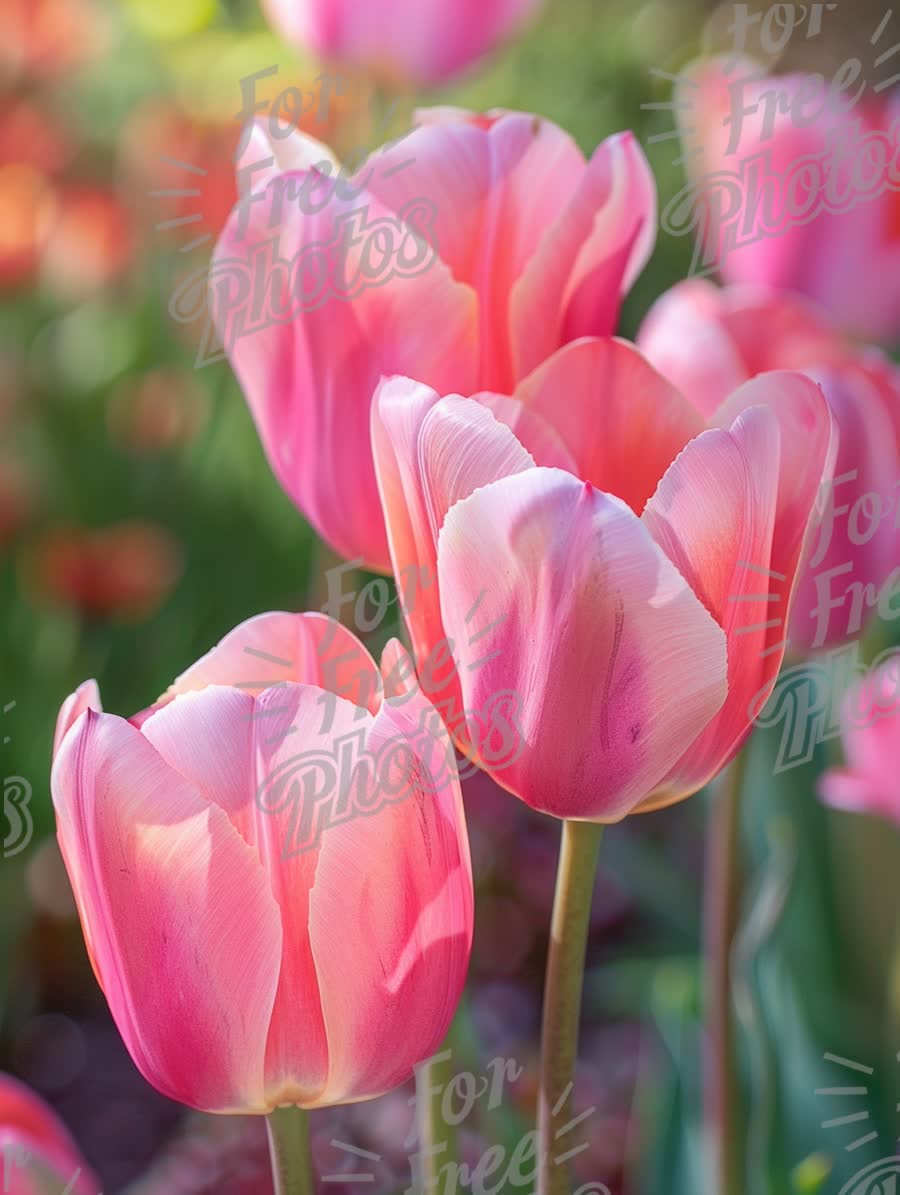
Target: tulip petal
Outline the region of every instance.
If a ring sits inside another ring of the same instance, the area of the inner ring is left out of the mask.
[[[819,385],[797,372],[777,370],[759,375],[738,389],[717,411],[713,420],[714,426],[724,428],[732,426],[742,413],[757,405],[767,406],[776,417],[780,428],[782,465],[779,473],[778,510],[772,551],[774,567],[792,577],[797,570],[797,559],[810,535],[809,490],[831,476],[836,456],[837,444],[831,412]]]
[[[517,378],[511,354],[508,300],[515,282],[529,271],[529,261],[538,251],[550,226],[559,219],[560,206],[577,187],[585,169],[584,158],[573,140],[554,124],[523,112],[499,114],[486,125],[464,122],[428,124],[379,155],[370,180],[364,171],[367,188],[394,212],[415,196],[425,195],[437,211],[435,226],[440,255],[458,281],[468,283],[477,292],[480,330],[480,388],[510,393]]]
[[[737,346],[721,322],[722,292],[711,283],[702,279],[691,279],[677,285],[656,300],[642,324],[636,342],[640,350],[658,371],[676,386],[696,407],[704,417],[710,417],[733,391],[750,377],[753,372],[742,358]]]
[[[100,1185],[96,1177],[92,1175],[67,1129],[50,1108],[27,1087],[10,1076],[0,1073],[0,1175],[4,1180],[2,1190],[13,1195],[42,1195],[46,1188],[43,1181],[48,1169],[52,1171],[53,1178],[60,1180],[60,1191],[65,1183],[71,1184],[65,1189],[72,1195],[97,1195]]]
[[[55,758],[66,734],[71,727],[88,708],[102,713],[102,704],[99,689],[95,680],[84,681],[64,702],[57,717],[51,758]]]
[[[436,85],[470,66],[526,21],[536,8],[540,0],[494,0],[487,6],[480,0],[454,0],[453,4],[428,0],[401,0],[390,3],[359,4],[356,0],[328,0],[324,3],[292,0],[262,0],[270,20],[284,38],[324,58],[358,64],[373,74],[385,76],[391,83]]]
[[[374,402],[372,429],[373,449],[394,567],[419,664],[445,640],[440,615],[436,560],[436,539],[448,507],[479,486],[534,465],[534,461],[511,432],[484,407],[471,400],[456,398],[441,400],[433,390],[405,379],[390,379],[382,385]]]
[[[320,843],[334,819],[347,816],[340,794],[351,791],[351,774],[360,750],[353,745],[364,739],[372,723],[371,715],[338,697],[323,702],[327,695],[309,685],[288,684],[283,688],[266,690],[258,699],[234,689],[211,688],[182,696],[152,716],[142,730],[165,760],[225,813],[265,864],[271,890],[279,905],[284,936],[279,981],[266,1049],[266,1096],[269,1104],[295,1102],[309,1107],[318,1100],[328,1072],[328,1054],[317,977],[308,935],[310,894],[317,881]]]
[[[535,409],[526,405],[520,398],[489,392],[481,392],[472,396],[475,401],[488,408],[497,420],[509,427],[519,442],[528,452],[538,465],[563,469],[574,474],[578,474],[578,463],[553,425]],[[521,394],[521,386],[517,393]]]
[[[560,349],[519,385],[514,396],[529,410],[551,423],[576,461],[576,475],[625,501],[639,515],[672,461],[691,439],[704,429],[703,420],[686,399],[655,371],[632,345],[620,339],[582,339]]]
[[[896,811],[900,817],[900,796],[897,789],[897,778],[900,773],[900,659],[895,655],[850,690],[845,700],[842,712],[842,740],[848,764],[855,772],[869,777],[875,787],[886,793],[893,793]]]
[[[900,824],[900,811],[896,797],[891,797],[891,790],[881,790],[874,787],[869,777],[848,770],[835,768],[820,777],[818,781],[818,791],[823,800],[834,808],[848,812],[882,815]]]
[[[506,757],[489,770],[495,779],[537,809],[562,817],[601,821],[618,821],[646,796],[720,708],[726,693],[726,653],[723,633],[625,504],[558,470],[534,469],[481,488],[450,510],[439,537],[438,566],[444,624],[455,645],[471,734],[482,745],[512,729],[518,741],[505,743]],[[476,595],[483,594],[477,638],[473,637],[467,614]]]
[[[429,411],[422,422],[419,439],[419,456],[424,494],[433,538],[436,539],[449,509],[477,489],[493,481],[534,467],[535,463],[506,425],[498,421],[488,409],[473,400],[450,396]]]
[[[826,802],[839,809],[885,817],[900,825],[900,790],[897,779],[900,769],[900,658],[894,651],[886,661],[850,688],[843,703],[841,714],[841,733],[847,765],[845,769],[832,769],[819,778],[819,793]]]
[[[365,647],[346,627],[324,614],[272,612],[253,617],[240,624],[225,636],[220,643],[184,672],[173,684],[161,700],[165,702],[180,694],[215,684],[234,687],[256,695],[271,687],[280,687],[292,683],[314,686],[347,699],[351,703],[376,712],[381,701],[381,681],[377,667]]]
[[[60,840],[95,970],[122,1036],[144,1077],[166,1095],[198,1109],[216,1112],[265,1110],[263,1041],[274,1001],[282,934],[277,908],[256,852],[242,840],[225,815],[168,765],[138,730],[122,719],[88,710],[65,739],[53,767],[52,787]]]
[[[609,336],[615,331],[621,300],[649,258],[656,235],[656,188],[648,163],[632,134],[624,132],[604,141],[597,149],[575,188],[552,190],[558,208],[539,248],[512,290],[510,311],[513,364],[516,378],[525,377],[561,345],[584,336]]]
[[[473,389],[477,330],[475,296],[468,287],[455,283],[434,249],[428,224],[434,214],[427,200],[418,199],[415,211],[393,214],[365,193],[349,199],[330,192],[332,182],[310,171],[281,174],[237,206],[220,239],[210,274],[214,320],[246,397],[275,476],[291,498],[339,553],[382,571],[390,568],[372,461],[368,421],[372,396],[382,375],[409,373],[442,390]]]
[[[855,361],[840,366],[810,369],[805,372],[821,385],[833,415],[836,453],[832,481],[824,487],[820,509],[814,523],[808,558],[798,580],[790,626],[790,640],[796,652],[842,643],[861,629],[849,610],[830,609],[829,598],[848,593],[853,582],[870,585],[879,592],[900,559],[900,538],[890,515],[898,482],[900,447],[892,425],[890,408],[900,411],[900,387],[883,402],[876,379]],[[851,604],[845,595],[844,606]]]
[[[728,405],[741,413],[728,429],[709,430],[690,443],[669,469],[642,517],[652,536],[683,575],[728,636],[729,696],[718,716],[685,753],[659,790],[643,808],[656,808],[694,792],[713,777],[737,752],[775,683],[788,641],[786,631],[794,585],[809,522],[829,453],[830,415],[820,389],[800,374],[771,373],[745,385]]]
[[[340,163],[327,145],[292,125],[270,117],[254,119],[244,131],[244,144],[237,163],[239,184],[245,180],[249,185],[243,189],[253,191],[286,171],[307,171],[315,169],[326,175],[330,171],[336,175],[340,169]]]
[[[322,989],[331,1067],[322,1103],[345,1102],[390,1089],[411,1076],[414,1065],[435,1053],[445,1036],[464,985],[472,942],[473,912],[472,876],[464,814],[452,745],[436,713],[414,684],[401,696],[384,704],[366,740],[367,758],[377,761],[366,794],[368,811],[329,829],[324,836],[310,908],[310,938]]]

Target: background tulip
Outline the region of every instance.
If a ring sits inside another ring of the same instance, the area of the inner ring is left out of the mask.
[[[337,551],[386,572],[391,568],[369,443],[368,418],[373,394],[382,376],[404,373],[443,392],[509,391],[555,349],[581,336],[610,334],[616,326],[621,299],[648,257],[655,236],[655,191],[644,155],[628,133],[603,141],[587,164],[573,141],[552,123],[524,113],[473,114],[443,108],[419,113],[419,128],[370,159],[352,179],[336,178],[330,151],[301,135],[272,140],[259,124],[241,164],[250,188],[219,241],[211,275],[211,304],[220,334],[250,407],[275,475],[296,504]],[[264,292],[243,287],[273,244],[285,264],[318,247],[306,267],[271,267]]]
[[[877,595],[900,560],[900,528],[895,511],[900,481],[900,372],[879,350],[861,347],[847,340],[826,318],[802,301],[759,288],[720,288],[696,278],[675,287],[657,301],[641,327],[637,343],[652,363],[708,416],[734,388],[761,372],[780,368],[801,369],[821,385],[834,419],[837,449],[833,479],[822,489],[809,559],[800,577],[789,632],[793,651],[832,646],[859,632],[875,606],[852,596],[867,587]]]
[[[265,1113],[285,1105],[308,1107],[358,1100],[382,1093],[409,1077],[414,1065],[436,1051],[448,1027],[465,979],[472,934],[472,881],[461,798],[450,744],[422,694],[405,679],[410,670],[399,645],[387,648],[380,672],[355,636],[322,615],[267,614],[244,623],[183,675],[154,706],[129,720],[102,713],[94,682],[81,686],[60,711],[52,783],[59,837],[94,969],[131,1056],[147,1080],[168,1096],[204,1111]],[[303,837],[305,819],[322,811],[317,833]]]
[[[842,712],[842,740],[846,762],[845,767],[832,769],[820,777],[820,793],[827,802],[837,808],[879,816],[900,824],[900,662],[895,656],[853,687],[845,700]]]
[[[393,80],[435,85],[467,68],[514,33],[538,9],[541,0],[485,0],[477,6],[465,0],[377,0],[361,5],[350,0],[264,0],[264,6],[274,26],[286,39],[326,57],[352,63]]]
[[[92,1174],[66,1129],[51,1110],[27,1087],[7,1075],[0,1074],[0,1190],[9,1195],[100,1195],[100,1183]]]
[[[101,621],[141,621],[153,615],[169,595],[182,574],[182,548],[164,528],[138,521],[124,521],[98,530],[79,527],[60,527],[49,530],[27,547],[23,570],[25,585],[43,597],[75,609],[86,619]]]
[[[844,328],[871,340],[893,342],[900,334],[900,223],[897,199],[897,122],[900,106],[888,90],[879,94],[845,69],[830,79],[807,75],[766,76],[757,63],[733,58],[704,60],[682,75],[674,97],[689,173],[696,197],[696,225],[704,266],[716,269],[727,282],[761,284],[814,299]]]
[[[770,373],[738,389],[705,429],[702,416],[624,341],[583,339],[560,351],[521,384],[514,397],[445,398],[405,378],[389,380],[380,390],[373,411],[373,446],[397,574],[417,565],[438,584],[420,589],[408,614],[423,686],[496,780],[534,807],[560,817],[604,822],[679,799],[702,787],[736,753],[750,729],[753,702],[773,686],[784,651],[784,626],[810,515],[828,456],[831,419],[818,387],[797,373]],[[480,749],[496,726],[482,726],[500,693],[513,702],[519,750],[493,768]],[[458,671],[438,689],[430,672],[443,636],[452,648]]]

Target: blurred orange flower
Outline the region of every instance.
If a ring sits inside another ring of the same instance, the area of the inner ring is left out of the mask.
[[[0,102],[0,285],[16,285],[31,278],[38,264],[55,217],[56,196],[53,178],[65,165],[72,153],[72,147],[59,125],[39,107],[26,100],[8,99]]]
[[[122,275],[134,257],[136,238],[131,219],[122,201],[112,188],[95,184],[73,183],[62,186],[57,192],[57,212],[49,230],[42,260],[42,271],[52,288],[65,298],[80,298],[102,289]]]
[[[64,73],[89,61],[102,51],[107,41],[108,26],[98,7],[87,0],[3,0],[0,10],[0,71],[16,77],[23,75],[50,77]]]

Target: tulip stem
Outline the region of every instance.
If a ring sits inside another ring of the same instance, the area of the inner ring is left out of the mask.
[[[557,1129],[572,1119],[571,1094],[573,1090],[589,922],[603,827],[593,823],[566,820],[563,824],[545,984],[542,1037],[541,1079],[538,1114],[538,1195],[569,1195],[569,1178],[565,1163],[557,1163],[554,1154],[569,1152],[571,1139],[561,1147],[556,1138]]]
[[[315,1187],[312,1172],[312,1159],[309,1128],[309,1117],[306,1110],[296,1107],[278,1108],[268,1115],[267,1124],[275,1195],[314,1195]]]
[[[446,1120],[443,1110],[444,1093],[454,1080],[451,1049],[446,1048],[422,1065],[416,1070],[416,1101],[419,1150],[414,1185],[419,1193],[439,1190],[441,1172],[457,1163],[457,1144],[455,1127]]]
[[[740,800],[748,752],[745,748],[722,778],[721,790],[713,797],[708,826],[705,887],[705,926],[707,953],[707,1054],[705,1094],[707,1128],[714,1152],[715,1190],[740,1193],[744,1185],[741,1096],[733,1012],[732,953],[740,919],[743,881],[741,861]]]

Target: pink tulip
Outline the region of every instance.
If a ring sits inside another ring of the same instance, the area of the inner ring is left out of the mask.
[[[8,1075],[0,1074],[0,1190],[9,1195],[60,1195],[65,1190],[71,1195],[99,1195],[100,1184],[83,1159],[69,1133],[53,1112],[28,1088]]]
[[[367,429],[372,396],[383,375],[411,375],[440,391],[510,390],[557,348],[583,335],[607,335],[615,329],[621,299],[650,253],[655,235],[655,191],[646,161],[629,133],[603,141],[588,164],[569,136],[547,121],[522,113],[471,114],[445,109],[420,112],[420,128],[368,161],[352,179],[328,177],[337,168],[324,147],[295,132],[280,140],[260,122],[250,137],[242,165],[248,190],[220,240],[210,276],[212,311],[278,481],[323,537],[341,554],[387,572],[390,562]],[[268,160],[269,168],[252,171],[248,165]],[[272,263],[274,237],[282,264]]]
[[[820,793],[827,802],[837,808],[880,816],[900,824],[900,662],[895,656],[851,689],[844,704],[842,720],[842,738],[847,767],[829,771],[820,779]]]
[[[822,490],[810,556],[799,580],[790,630],[790,643],[795,652],[838,644],[863,629],[900,558],[900,372],[881,352],[849,343],[826,319],[800,300],[755,288],[717,288],[706,281],[694,280],[679,284],[657,301],[639,332],[638,345],[652,363],[706,414],[713,412],[730,391],[761,372],[780,368],[801,369],[820,384],[831,409],[837,432],[837,454],[833,478]]]
[[[373,1097],[401,1083],[442,1042],[464,983],[472,937],[472,878],[461,797],[450,742],[410,675],[409,660],[396,642],[387,647],[380,671],[354,635],[324,616],[273,613],[243,623],[181,677],[155,705],[130,719],[102,713],[95,683],[87,682],[66,701],[59,715],[52,782],[59,837],[94,969],[133,1060],[147,1080],[169,1097],[204,1111],[266,1113],[281,1105],[321,1106]]]
[[[264,6],[275,29],[287,40],[324,57],[357,65],[389,79],[432,86],[460,73],[517,32],[539,8],[540,0],[445,0],[366,0],[366,4],[351,0],[264,0]]]
[[[444,713],[452,732],[497,780],[531,806],[560,817],[605,822],[680,799],[699,789],[735,754],[749,731],[755,705],[771,692],[784,651],[784,625],[813,503],[828,459],[830,415],[817,385],[798,374],[772,372],[741,387],[706,425],[699,412],[622,340],[583,339],[562,349],[518,386],[514,396],[441,397],[420,383],[394,378],[381,387],[373,411],[373,445],[395,570],[400,577],[418,568],[421,584],[404,595],[422,686]]]
[[[705,60],[686,73],[674,95],[695,204],[689,203],[690,191],[674,197],[663,213],[663,226],[678,232],[696,230],[704,267],[716,268],[727,282],[761,284],[814,299],[844,328],[871,340],[892,342],[900,335],[900,161],[898,150],[900,106],[888,91],[880,94],[845,70],[830,78],[801,75],[764,77],[761,68],[748,60]]]

